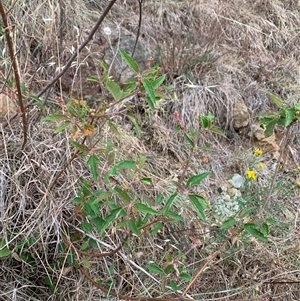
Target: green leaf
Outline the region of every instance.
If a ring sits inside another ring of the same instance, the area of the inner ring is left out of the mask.
[[[89,196],[91,193],[90,188],[90,184],[87,180],[83,179],[82,182],[82,184],[81,191],[84,196]]]
[[[151,81],[151,84],[154,90],[158,88],[165,80],[165,77],[167,76],[163,75],[161,76],[155,80]]]
[[[265,223],[264,222],[261,226],[261,229],[263,233],[265,236],[269,235],[269,228],[267,224]]]
[[[111,210],[110,214],[105,218],[105,220],[102,230],[100,234],[103,235],[104,231],[112,222],[116,220],[119,215],[120,215],[123,210],[123,208],[119,207],[118,208]]]
[[[126,160],[118,162],[115,166],[117,167],[115,168],[122,169],[135,169],[136,165],[135,161],[129,160]]]
[[[166,216],[168,213],[177,195],[177,193],[174,193],[174,194],[170,196],[170,197],[167,201],[162,211],[163,216]]]
[[[138,236],[140,235],[140,232],[137,227],[135,221],[131,219],[131,221],[130,219],[127,223],[129,228],[132,232],[133,233]]]
[[[96,204],[97,204],[103,201],[103,200],[107,200],[110,196],[111,198],[112,193],[110,192],[101,192],[101,193],[97,195],[97,196],[93,202],[91,203]]]
[[[204,210],[208,208],[208,204],[207,204],[205,199],[202,197],[198,195],[189,195],[189,198],[193,208],[197,214],[200,219],[204,221],[206,220],[205,213],[204,215]]]
[[[64,122],[60,125],[60,126],[56,128],[54,132],[55,134],[59,133],[63,131],[70,125],[70,121],[68,120]]]
[[[108,91],[109,91],[116,101],[118,101],[122,99],[124,93],[118,84],[111,80],[108,80],[106,83],[106,87]]]
[[[230,218],[226,220],[222,223],[221,228],[222,229],[226,230],[230,228],[234,225],[236,224],[236,220],[232,217],[230,217]]]
[[[205,146],[198,147],[202,150],[207,151],[211,151],[214,149],[212,147],[206,146]]]
[[[106,62],[100,59],[98,61],[100,65],[104,70],[105,71],[109,70],[108,69],[107,64],[105,63]]]
[[[149,185],[153,184],[152,183],[152,179],[148,177],[145,177],[139,180],[144,184]]]
[[[147,161],[147,157],[143,155],[141,155],[138,160],[136,166],[137,164],[137,168],[139,169],[143,169],[146,161]]]
[[[202,207],[205,209],[209,209],[210,207],[205,198],[199,195],[195,194],[190,194],[189,197],[190,200],[193,200],[198,202],[201,206]]]
[[[241,218],[248,217],[258,208],[254,207],[247,207],[249,208],[245,208],[240,211],[239,216]]]
[[[266,137],[270,137],[273,134],[275,126],[277,122],[277,119],[274,119],[266,125],[266,128],[264,132]]]
[[[55,284],[54,286],[53,282],[50,277],[46,277],[44,280],[44,282],[53,292],[55,289]]]
[[[194,145],[194,142],[185,132],[184,137],[191,146],[193,149]]]
[[[285,127],[286,121],[286,117],[285,112],[281,112],[282,115],[277,119],[277,125],[284,127]]]
[[[211,172],[204,172],[204,173],[190,177],[187,181],[186,186],[187,188],[193,186],[199,185],[210,173]]]
[[[120,136],[119,132],[116,126],[109,120],[108,119],[108,123],[109,127],[113,134],[117,135],[115,136]]]
[[[0,243],[0,258],[6,257],[10,255],[11,252],[7,246],[6,248],[6,244],[4,240],[1,240]]]
[[[119,229],[124,228],[127,224],[127,222],[128,221],[124,220],[122,221],[118,223],[117,222],[116,228]]]
[[[162,194],[158,194],[156,197],[155,202],[156,205],[160,205],[163,201],[164,200],[164,196]]]
[[[285,110],[285,127],[289,126],[293,121],[296,115],[295,114],[295,110],[296,109],[293,108]]]
[[[217,134],[225,138],[227,138],[225,134],[220,130],[218,128],[212,127],[208,130],[210,130],[212,132]]]
[[[212,124],[210,120],[205,116],[200,116],[199,120],[200,124],[203,128],[210,128]]]
[[[98,84],[99,80],[98,78],[93,76],[89,76],[88,78],[87,76],[87,80],[86,78],[87,82],[97,82]]]
[[[149,69],[145,69],[147,70],[143,71],[143,78],[150,79],[148,80],[153,80],[153,78],[155,78],[160,68],[157,66],[155,66]]]
[[[155,108],[156,96],[155,98],[154,90],[150,82],[146,79],[142,80],[143,87],[145,88],[147,95],[146,99],[151,109],[154,110]]]
[[[115,186],[114,188],[114,192],[115,190],[119,196],[121,200],[127,204],[130,203],[131,199],[131,197],[123,190],[118,186]]]
[[[182,272],[184,273],[180,273],[180,278],[185,281],[189,282],[193,279],[192,278],[189,274]]]
[[[88,166],[90,170],[94,181],[97,181],[98,179],[98,167],[97,167],[99,162],[100,162],[99,158],[95,155],[91,155],[88,160],[87,162],[87,166]]]
[[[123,84],[123,88],[125,89],[124,92],[124,97],[127,96],[131,95],[133,91],[137,88],[137,83],[136,79],[128,79],[130,80],[126,80]]]
[[[156,224],[155,222],[154,228],[150,230],[151,235],[155,236],[158,232],[158,231],[162,229],[163,225],[161,222],[157,222]]]
[[[75,141],[71,141],[70,144],[75,147],[75,148],[81,152],[82,152],[83,155],[86,155],[89,151],[88,147]]]
[[[147,267],[150,272],[157,273],[163,275],[165,274],[163,270],[161,268],[154,264],[147,264]]]
[[[42,117],[42,121],[62,121],[69,120],[68,116],[61,114],[53,114],[48,116],[47,116],[43,118]]]
[[[70,249],[67,256],[67,260],[66,260],[68,264],[72,265],[74,264],[74,260],[75,252],[73,249]]]
[[[170,283],[170,285],[173,291],[176,292],[178,289],[177,285],[174,280],[171,280]]]
[[[81,263],[84,268],[89,269],[90,269],[91,265],[91,263],[88,259],[88,258],[84,256],[82,257],[81,258]]]
[[[172,264],[168,264],[170,265],[167,265],[164,269],[165,274],[172,274],[170,273],[174,271],[174,266]]]
[[[93,231],[94,230],[93,225],[87,222],[83,222],[80,224],[80,228],[86,233],[89,233]]]
[[[20,84],[21,92],[23,95],[26,94],[27,90],[25,84],[26,83],[22,83]]]
[[[94,217],[100,214],[100,209],[98,204],[93,203],[93,199],[89,200],[85,205],[84,203],[84,208],[87,212],[90,215]]]
[[[247,232],[254,237],[264,242],[268,242],[268,240],[261,231],[258,230],[256,225],[252,223],[246,223],[248,224],[244,224],[244,228],[246,231]]]
[[[173,220],[174,221],[178,221],[182,222],[184,221],[182,217],[178,214],[172,211],[169,211],[167,215],[167,217]]]
[[[212,122],[213,122],[213,121],[215,117],[211,112],[208,112],[207,117],[208,120]]]
[[[97,217],[93,217],[95,218],[91,218],[92,223],[95,225],[99,233],[101,233],[101,232],[103,229],[105,225],[105,220],[101,219],[103,218]]]
[[[282,109],[284,108],[284,104],[281,98],[277,95],[268,91],[266,91],[266,93],[270,98],[275,105],[279,108]]]
[[[30,98],[34,100],[36,105],[40,108],[43,109],[45,108],[43,101],[39,98],[35,96],[31,96]]]
[[[145,214],[155,215],[159,213],[153,209],[142,203],[135,203],[134,206],[136,210]]]
[[[132,58],[131,57],[131,56],[127,54],[124,50],[120,49],[119,52],[122,58],[129,68],[133,70],[135,73],[139,73],[139,67],[136,61]]]
[[[141,128],[137,120],[133,114],[132,113],[128,113],[127,116],[131,121],[134,125],[136,129],[138,138],[140,138],[141,134]]]

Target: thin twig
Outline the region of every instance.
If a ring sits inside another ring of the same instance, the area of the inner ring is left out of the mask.
[[[10,29],[5,11],[3,6],[1,2],[0,3],[0,12],[3,22],[6,39],[9,53],[13,68],[14,72],[14,76],[17,90],[18,102],[22,115],[23,133],[23,142],[21,148],[23,150],[26,144],[27,140],[28,125],[26,117],[25,108],[22,97],[22,94],[20,78],[16,61],[16,58],[14,53],[13,44],[10,35]]]

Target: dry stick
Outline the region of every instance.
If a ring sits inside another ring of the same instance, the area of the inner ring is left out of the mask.
[[[199,277],[204,271],[207,266],[216,258],[216,256],[220,254],[223,249],[224,249],[228,242],[227,239],[216,252],[215,250],[215,253],[213,253],[202,267],[194,277],[192,280],[184,290],[182,295],[185,296],[191,287],[196,281]]]
[[[0,3],[0,13],[2,17],[3,23],[5,28],[4,29],[8,48],[10,57],[12,63],[16,85],[17,90],[18,102],[22,115],[23,131],[23,142],[21,148],[22,150],[25,147],[27,140],[28,125],[26,117],[24,103],[23,103],[21,87],[20,79],[17,65],[12,42],[10,35],[10,30],[7,19],[7,15],[6,14],[3,6],[1,2]]]
[[[103,21],[106,16],[109,12],[117,0],[111,0],[102,14],[90,32],[87,38],[78,48],[73,54],[67,62],[63,69],[55,76],[54,77],[36,96],[39,97],[45,93],[68,69],[71,65],[74,60],[86,45],[92,40],[93,36]],[[26,109],[27,108],[36,102],[33,100],[26,105]],[[10,121],[14,119],[15,119],[18,114],[16,114],[10,118]],[[3,127],[5,127],[9,124],[7,122],[3,124]]]
[[[132,53],[131,57],[132,56],[133,58],[136,48],[137,44],[140,34],[141,25],[142,21],[142,1],[144,0],[138,0],[139,6],[139,19],[138,28],[136,36],[136,38],[134,46]]]

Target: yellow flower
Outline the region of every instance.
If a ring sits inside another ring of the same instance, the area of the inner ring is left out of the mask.
[[[300,181],[296,181],[295,183],[298,188],[300,188]]]
[[[300,164],[298,167],[298,171],[300,171]]]
[[[246,172],[248,179],[252,180],[256,180],[256,177],[257,179],[255,172],[253,170],[249,170]]]
[[[264,163],[260,162],[259,164],[258,162],[258,168],[263,168],[264,167]]]
[[[261,149],[257,148],[253,151],[254,156],[261,156],[263,153]]]

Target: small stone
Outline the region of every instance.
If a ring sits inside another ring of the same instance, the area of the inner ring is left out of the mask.
[[[235,130],[238,130],[245,127],[249,124],[249,119],[250,115],[249,114],[248,109],[243,100],[239,100],[235,102],[233,106],[233,126]]]

